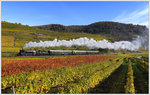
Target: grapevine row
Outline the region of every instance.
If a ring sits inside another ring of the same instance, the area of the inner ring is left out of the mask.
[[[69,82],[71,82],[81,78],[81,77],[85,77],[90,74],[92,74],[98,70],[101,70],[108,66],[111,66],[109,65],[114,64],[115,61],[111,60],[107,60],[109,61],[105,61],[97,63],[82,65],[81,66],[69,67],[66,68],[66,67],[59,69],[52,70],[40,71],[35,73],[35,72],[23,74],[7,76],[6,77],[2,77],[2,89],[5,90],[7,88],[12,86],[13,84],[15,87],[16,93],[46,93],[51,89],[49,88],[54,87],[58,85],[63,85]]]
[[[70,83],[66,84],[59,88],[59,92],[62,93],[88,93],[88,90],[91,88],[96,87],[94,86],[100,83],[98,82],[100,82],[106,78],[115,70],[123,63],[122,59],[121,61],[116,60],[116,63],[114,63],[106,67],[101,70],[100,70],[90,76],[86,77],[85,77],[79,80],[74,83]]]
[[[80,56],[70,57],[60,58],[44,59],[35,59],[19,60],[2,60],[2,76],[8,76],[14,74],[18,74],[23,73],[30,72],[34,71],[35,72],[43,70],[56,69],[60,68],[61,67],[68,67],[77,66],[83,64],[94,63],[107,60],[109,59],[113,59],[115,57],[109,57],[97,56],[93,56],[87,55],[89,56]]]
[[[128,57],[128,67],[127,76],[125,88],[125,93],[130,93],[131,94],[135,93],[134,80],[133,71],[131,63],[131,61]]]
[[[149,71],[149,67],[148,62],[145,61],[141,59],[135,58],[137,59],[135,59],[137,63],[143,67],[146,71]]]

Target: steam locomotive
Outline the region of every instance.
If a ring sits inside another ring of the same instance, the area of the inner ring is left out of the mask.
[[[81,50],[83,51],[79,50],[51,50],[47,51],[33,50],[20,50],[20,52],[16,55],[21,56],[37,56],[48,55],[46,56],[51,55],[83,55],[94,54],[98,54],[99,52],[100,51],[95,51]]]

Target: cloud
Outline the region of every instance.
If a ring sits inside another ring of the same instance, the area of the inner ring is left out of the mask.
[[[125,23],[129,23],[142,25],[146,25],[148,28],[148,21],[149,11],[149,7],[147,7],[145,8],[141,10],[141,8],[139,11],[139,9],[132,12],[131,13],[123,12],[118,16],[112,20],[115,21]]]

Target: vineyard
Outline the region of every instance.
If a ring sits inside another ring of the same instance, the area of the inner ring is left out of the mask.
[[[74,94],[75,93],[148,93],[148,57],[140,56],[142,57],[132,56],[133,57],[125,56],[111,56],[89,55],[86,55],[82,56],[75,56],[47,58],[39,58],[26,59],[28,58],[22,59],[21,58],[15,59],[2,59],[2,77],[1,81],[2,93],[6,93],[27,94],[44,94],[59,93],[63,94],[70,93]]]
[[[36,71],[42,70],[55,69],[62,67],[67,67],[76,66],[81,64],[85,64],[98,62],[110,59],[114,58],[113,57],[109,57],[93,56],[77,56],[75,57],[60,58],[46,59],[35,59],[19,60],[2,60],[2,76],[10,75],[13,74],[17,74],[25,72]]]

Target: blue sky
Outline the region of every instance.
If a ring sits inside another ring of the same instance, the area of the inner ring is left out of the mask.
[[[36,2],[38,1],[2,1],[2,21],[15,22],[21,23],[25,25],[35,26],[36,25],[54,24],[73,25],[87,25],[95,22],[104,21],[113,21],[125,23],[139,24],[148,26],[148,17],[149,13],[148,6],[148,1],[104,1],[91,1],[87,2],[79,1],[73,1],[69,2],[65,1],[48,1],[46,2],[42,1]]]

